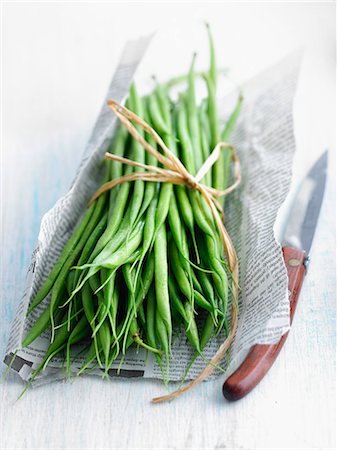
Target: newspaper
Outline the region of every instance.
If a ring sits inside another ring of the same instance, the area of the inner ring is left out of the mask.
[[[292,108],[299,66],[299,54],[293,54],[242,86],[245,98],[244,105],[238,124],[231,140],[237,149],[242,165],[242,184],[227,200],[225,214],[226,224],[238,253],[240,268],[239,322],[235,339],[222,365],[228,371],[236,367],[254,343],[276,343],[281,335],[289,329],[289,302],[287,286],[287,275],[283,260],[281,247],[275,240],[273,227],[280,207],[286,196],[290,186],[292,160],[295,149]],[[23,338],[37,317],[50,301],[50,296],[26,318],[29,303],[49,273],[83,213],[88,202],[102,180],[101,164],[102,158],[110,143],[116,124],[116,119],[104,102],[77,174],[70,190],[43,218],[36,248],[28,271],[26,287],[18,307],[9,338],[5,359],[6,365],[11,361],[15,350],[19,348]],[[106,97],[122,102],[126,95],[136,70],[151,40],[150,36],[127,44],[112,80]],[[144,349],[131,349],[127,351],[124,361],[117,360],[108,373],[113,376],[132,377],[162,378],[161,372],[152,353],[147,355]],[[28,347],[17,352],[11,368],[27,381],[33,371],[39,364],[49,343],[50,335],[47,331]],[[174,336],[170,366],[170,379],[175,382],[181,379],[194,353],[184,334],[177,330]],[[62,357],[53,357],[46,369],[34,381],[34,385],[65,378]],[[75,374],[85,357],[79,345],[72,353],[71,373]],[[211,358],[224,339],[224,334],[212,340],[204,351],[205,358]],[[231,95],[220,101],[220,110],[224,113],[223,120],[229,115],[235,97]],[[205,365],[203,358],[197,358],[187,377],[194,378]],[[89,374],[102,375],[101,369],[94,369]]]

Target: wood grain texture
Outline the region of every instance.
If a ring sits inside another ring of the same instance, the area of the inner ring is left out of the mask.
[[[223,394],[226,399],[230,401],[236,401],[241,399],[251,392],[263,378],[273,365],[285,342],[290,332],[286,332],[281,338],[277,344],[271,345],[254,345],[240,366],[225,382],[223,386]],[[290,324],[292,322],[306,271],[305,266],[305,252],[289,247],[283,247],[283,253],[288,275],[288,283],[290,307]]]
[[[142,4],[130,15],[130,4],[116,10],[115,4],[85,5],[10,5],[5,6],[4,32],[5,38],[3,100],[2,223],[1,258],[0,355],[4,354],[11,323],[24,287],[25,275],[37,238],[41,217],[69,187],[105,92],[117,55],[131,31],[140,35],[156,20],[181,19],[186,39],[197,39],[196,43],[205,41],[204,37],[187,31],[190,19],[201,22],[207,18],[212,23],[230,66],[238,68],[246,77],[275,61],[303,38],[314,38],[316,47],[310,44],[300,84],[295,123],[299,148],[297,160],[301,167],[308,166],[329,142],[325,138],[335,129],[333,115],[327,114],[335,82],[322,55],[335,54],[328,39],[333,12],[311,5],[281,7],[263,4],[256,6],[176,5],[159,6]],[[161,382],[146,380],[118,380],[107,383],[95,377],[86,377],[73,383],[61,382],[31,390],[20,402],[15,402],[24,385],[13,373],[0,387],[0,449],[181,449],[185,448],[218,449],[323,449],[335,447],[335,271],[334,180],[330,173],[322,211],[312,251],[309,273],[304,282],[298,308],[287,343],[271,371],[249,396],[236,403],[225,402],[221,391],[224,378],[205,383],[170,404],[152,405],[149,399],[167,392]],[[190,47],[175,64],[153,62],[152,73],[185,66]],[[185,41],[180,40],[174,56],[176,61]],[[238,27],[244,32],[245,39],[236,39]],[[308,97],[313,106],[308,108]],[[317,121],[317,110],[322,120]]]

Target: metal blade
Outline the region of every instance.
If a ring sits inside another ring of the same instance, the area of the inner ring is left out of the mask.
[[[290,212],[284,235],[284,244],[306,251],[307,256],[309,254],[319,215],[325,189],[327,171],[328,153],[326,150],[313,166],[303,181],[296,196]]]

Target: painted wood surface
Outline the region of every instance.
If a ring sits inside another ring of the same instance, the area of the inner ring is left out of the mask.
[[[149,399],[166,392],[161,382],[142,380],[120,380],[105,382],[95,377],[87,377],[73,382],[60,382],[31,390],[21,401],[15,402],[24,385],[13,373],[0,387],[0,447],[4,449],[57,449],[234,448],[250,449],[263,448],[316,449],[335,448],[335,278],[334,171],[329,173],[327,190],[312,252],[309,272],[304,282],[292,329],[281,353],[270,371],[259,385],[246,398],[231,404],[222,397],[223,378],[205,383],[170,404],[152,405]],[[30,6],[20,10],[15,6],[6,7],[4,60],[3,119],[2,203],[0,355],[4,353],[11,323],[24,286],[26,271],[35,245],[42,216],[69,187],[111,74],[111,67],[97,49],[103,53],[106,31],[115,12],[114,5],[105,5],[102,9],[91,6]],[[233,6],[213,12],[198,5],[192,15],[195,20],[208,15],[219,35],[224,25],[218,17],[226,13],[237,25],[241,19],[251,37],[259,27],[270,33],[274,23],[275,36],[282,36],[282,23],[295,40],[298,28],[317,34],[330,13],[317,9],[309,14],[306,26],[300,20],[305,9],[284,10],[280,7],[265,6],[244,11]],[[330,144],[333,165],[334,139],[326,139],[334,122],[328,114],[320,121],[305,101],[305,91],[320,87],[319,75],[312,75],[300,78],[299,99],[295,106],[295,121],[299,150],[295,163],[302,168],[309,165],[326,144]],[[333,76],[325,78],[319,98],[333,98],[334,80]],[[119,39],[114,28],[110,51],[114,56],[128,34],[125,29]],[[229,64],[244,69],[241,59],[229,51]],[[311,52],[305,61],[304,74],[309,70],[316,54]],[[186,21],[192,8],[182,6],[177,12]],[[154,12],[155,17],[173,14],[168,7]],[[267,43],[267,53],[259,56],[261,61],[273,54],[272,45]],[[122,23],[129,24],[127,12],[118,10]],[[235,30],[231,24],[223,36],[225,41]],[[318,41],[316,52],[326,48],[324,42]],[[145,17],[150,6],[146,6],[138,11]],[[324,111],[324,104],[316,104],[316,110]],[[265,16],[269,25],[264,28]]]

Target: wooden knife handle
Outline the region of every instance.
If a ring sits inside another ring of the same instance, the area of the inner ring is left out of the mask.
[[[262,379],[271,367],[278,355],[287,337],[288,331],[281,338],[277,344],[269,345],[254,345],[241,365],[225,382],[223,386],[223,394],[226,399],[230,401],[235,401],[240,399],[247,395]],[[306,261],[304,252],[290,247],[283,247],[283,254],[288,274],[288,286],[290,298],[290,324],[292,322],[306,269],[305,265]]]

